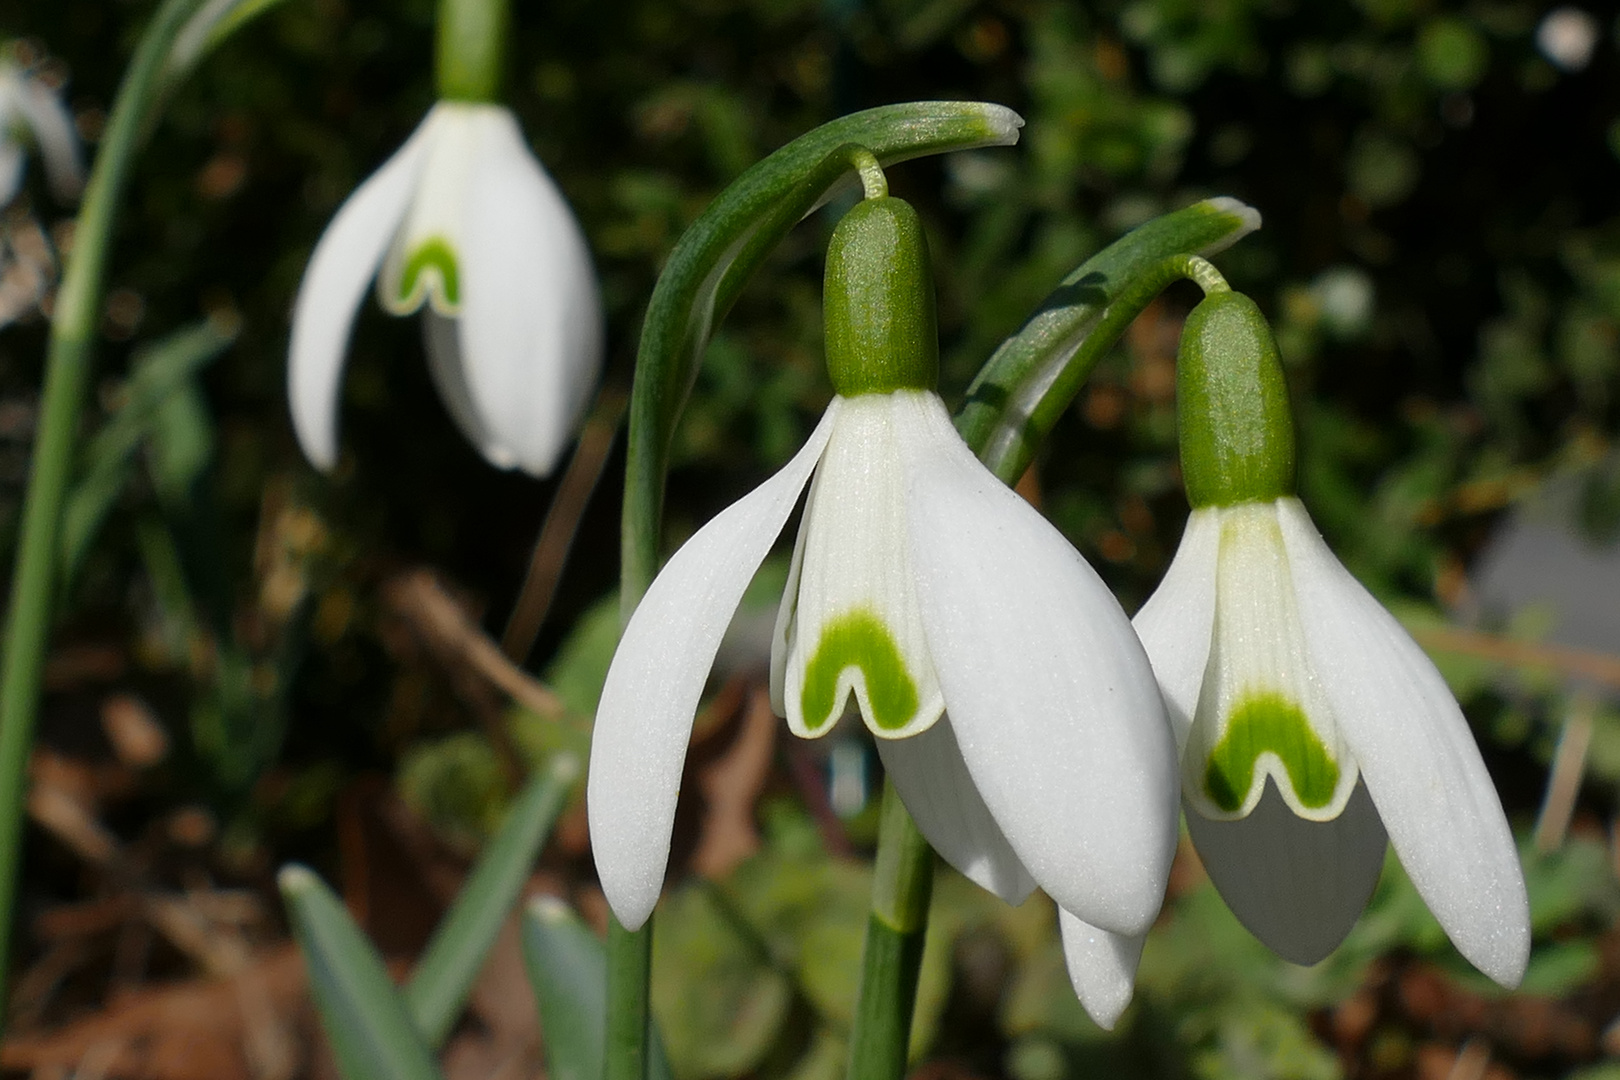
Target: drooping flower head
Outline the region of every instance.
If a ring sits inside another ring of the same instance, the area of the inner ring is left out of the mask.
[[[1148,663],[1117,603],[1089,566],[1044,518],[985,469],[957,435],[936,392],[937,342],[931,281],[920,222],[909,205],[885,195],[860,202],[838,225],[827,258],[825,305],[828,368],[836,394],[804,448],[779,473],[707,524],[673,556],[633,613],[610,669],[597,714],[587,794],[595,858],[607,900],[625,927],[641,926],[661,892],[682,765],[696,708],[722,635],[748,583],[810,484],[772,649],[772,698],[796,735],[814,738],[829,732],[851,701],[875,738],[886,769],[925,838],[968,877],[1016,903],[1038,884],[1073,918],[1107,939],[1144,932],[1158,910],[1175,841],[1174,747]]]
[[[1181,751],[1181,782],[1189,831],[1212,879],[1240,921],[1282,957],[1306,965],[1323,959],[1348,933],[1379,880],[1387,834],[1418,891],[1464,956],[1499,983],[1515,986],[1523,972],[1529,945],[1528,910],[1522,874],[1501,805],[1459,707],[1434,666],[1390,614],[1332,556],[1294,492],[1294,441],[1286,388],[1269,327],[1249,298],[1228,292],[1212,294],[1188,317],[1177,366],[1183,476],[1192,510],[1180,548],[1161,585],[1133,621],[1163,688]]]
[[[431,372],[443,401],[467,437],[493,465],[544,476],[552,470],[594,390],[600,366],[602,330],[596,279],[583,235],[560,191],[528,148],[512,113],[498,104],[444,100],[435,106],[401,149],[346,200],[314,251],[295,302],[289,364],[289,386],[296,431],[307,456],[321,468],[331,468],[337,455],[337,415],[344,355],[355,311],[374,277],[380,304],[395,316],[423,312],[423,334]]]
[[[13,49],[0,49],[0,207],[10,203],[21,187],[26,155],[25,149],[30,140],[38,146],[53,195],[65,203],[77,198],[83,183],[83,172],[72,119],[58,92],[41,79],[34,69],[13,59]]]

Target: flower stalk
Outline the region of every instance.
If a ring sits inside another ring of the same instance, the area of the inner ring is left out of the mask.
[[[442,100],[476,103],[496,102],[504,67],[504,46],[510,22],[509,0],[441,0],[438,14],[435,65],[438,94]]]
[[[205,0],[165,0],[142,36],[120,88],[89,177],[75,231],[75,242],[66,262],[50,332],[31,475],[24,501],[0,678],[0,979],[7,970],[21,842],[21,817],[26,794],[26,766],[33,737],[53,599],[61,513],[92,356],[93,337],[104,290],[107,257],[116,211],[160,92],[168,54],[179,32]]]

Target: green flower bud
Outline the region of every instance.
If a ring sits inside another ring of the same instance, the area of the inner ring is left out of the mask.
[[[886,196],[863,200],[846,214],[833,233],[826,257],[824,293],[825,350],[828,373],[836,392],[843,396],[888,393],[901,389],[935,389],[938,376],[937,320],[929,254],[920,219],[913,208],[901,199]]]
[[[1186,494],[1193,508],[1275,500],[1295,491],[1295,441],[1285,379],[1270,327],[1254,302],[1240,293],[1225,291],[1210,294],[1188,315],[1179,347],[1177,390],[1181,463]]]

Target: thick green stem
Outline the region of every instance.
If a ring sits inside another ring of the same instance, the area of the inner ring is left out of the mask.
[[[158,94],[169,49],[183,25],[205,0],[165,0],[141,39],[119,91],[89,178],[57,298],[50,336],[30,480],[24,500],[3,659],[0,663],[0,978],[7,969],[19,859],[27,761],[33,737],[56,574],[61,511],[89,369],[92,344],[103,293],[106,262],[117,206]]]
[[[904,1074],[919,971],[925,942],[934,871],[934,853],[907,812],[892,784],[886,781],[883,796],[879,842],[874,872],[873,897],[863,954],[862,977],[855,1010],[849,1074],[851,1080],[894,1080]]]
[[[510,17],[509,0],[440,0],[438,19],[435,64],[438,95],[443,100],[482,103],[497,100],[503,69],[503,57]]]
[[[1057,353],[1052,364],[1032,372],[1008,396],[990,424],[969,428],[970,411],[966,406],[957,418],[958,428],[989,469],[1007,484],[1016,483],[1061,415],[1066,411],[1096,363],[1112,348],[1132,322],[1166,287],[1178,280],[1192,280],[1208,293],[1229,291],[1226,281],[1212,265],[1197,255],[1179,254],[1159,260],[1124,282],[1086,326],[1077,346],[1070,352]]]
[[[610,913],[607,946],[607,984],[608,1002],[604,1080],[646,1080],[651,1028],[649,979],[651,963],[652,920],[636,931],[628,931]]]

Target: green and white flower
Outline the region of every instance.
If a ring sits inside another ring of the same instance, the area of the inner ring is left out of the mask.
[[[40,79],[31,68],[20,65],[9,57],[0,57],[0,207],[10,203],[21,187],[27,143],[31,139],[39,149],[52,193],[64,203],[76,199],[83,185],[83,173],[73,121],[58,92]]]
[[[467,436],[493,465],[544,476],[553,469],[594,390],[601,362],[602,322],[595,274],[582,232],[558,189],[528,148],[512,113],[498,104],[441,100],[397,153],[351,195],[335,216],[312,255],[294,307],[288,382],[295,427],[307,457],[324,469],[336,461],[337,415],[344,355],[355,312],[373,277],[381,306],[396,316],[421,311],[430,370],[447,408]]]
[[[1177,829],[1174,744],[1148,661],[1111,592],[1055,528],[983,466],[958,435],[935,391],[937,344],[925,243],[916,213],[898,200],[870,196],[841,221],[828,253],[826,303],[828,370],[837,393],[805,447],[776,475],[704,526],[674,555],[638,605],[619,644],[598,706],[586,795],[593,846],[603,891],[623,926],[640,927],[662,891],[681,773],[693,719],[720,642],[746,587],[810,485],[772,649],[772,699],[794,733],[811,739],[830,732],[852,702],[874,736],[889,776],[924,837],[966,876],[1015,904],[1038,885],[1105,945],[1145,932],[1160,907]],[[1129,997],[1131,972],[1105,959],[1075,976],[1088,1008],[1109,1023]]]
[[[1344,939],[1378,883],[1388,837],[1417,890],[1462,954],[1499,984],[1517,985],[1527,963],[1530,935],[1524,879],[1502,807],[1462,713],[1439,672],[1399,624],[1332,555],[1293,492],[1293,435],[1280,363],[1266,321],[1248,298],[1227,293],[1209,296],[1188,318],[1177,366],[1182,465],[1192,511],[1178,552],[1160,586],[1133,621],[1159,680],[1181,752],[1182,794],[1190,835],[1213,881],[1240,922],[1282,957],[1300,964],[1318,963]]]
[[[979,884],[1016,904],[1038,883],[1062,907],[1096,926],[1127,935],[1144,931],[1158,910],[1175,838],[1174,751],[1150,668],[1117,603],[1094,572],[1050,524],[982,466],[957,435],[939,398],[929,390],[905,390],[835,398],[806,446],[774,477],[706,525],[674,555],[634,612],[612,663],[596,718],[587,796],[593,846],[603,889],[620,922],[634,929],[646,919],[661,892],[679,783],[694,715],[720,640],[746,587],[789,517],[807,481],[811,484],[773,650],[773,696],[796,734],[812,738],[830,731],[852,697],[907,808],[940,854]]]

